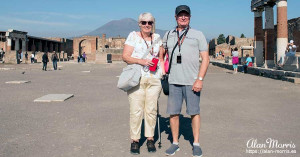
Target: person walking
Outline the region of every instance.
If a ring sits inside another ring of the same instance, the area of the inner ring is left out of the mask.
[[[233,49],[235,50],[233,51],[232,52],[232,61],[234,72],[233,74],[236,74],[238,70],[239,57],[238,48],[237,47]]]
[[[34,63],[34,57],[35,57],[33,52],[31,55],[31,63]]]
[[[83,58],[83,62],[87,61],[86,60],[86,53],[84,52],[82,56]]]
[[[140,28],[139,32],[134,31],[130,33],[126,40],[122,56],[124,61],[128,64],[139,64],[143,66],[141,70],[141,78],[138,86],[134,87],[127,92],[128,97],[130,106],[130,129],[131,145],[130,152],[133,154],[140,154],[140,148],[139,141],[141,137],[141,131],[142,121],[144,117],[145,130],[144,135],[147,139],[147,146],[148,152],[155,152],[156,150],[154,139],[154,134],[156,122],[157,114],[157,102],[162,89],[160,80],[162,75],[161,64],[156,62],[158,65],[155,70],[155,63],[151,60],[156,60],[160,53],[158,52],[163,50],[162,43],[161,39],[159,34],[151,33],[154,25],[154,18],[151,13],[141,13],[138,19],[138,24]],[[146,54],[144,53],[149,53],[145,58],[141,58]],[[148,50],[146,49],[151,48]]]
[[[43,66],[43,70],[47,71],[47,62],[49,62],[48,55],[47,51],[46,53],[45,51],[42,57]]]
[[[51,59],[53,63],[53,69],[56,70],[57,70],[57,65],[58,57],[56,52],[54,50],[54,52],[51,57]]]
[[[190,26],[191,12],[189,6],[181,5],[175,8],[175,17],[177,24],[176,28],[166,33],[163,39],[164,46],[169,50],[174,50],[173,57],[171,51],[169,51],[169,62],[172,62],[172,66],[169,73],[169,94],[167,106],[167,112],[170,116],[170,124],[173,141],[171,145],[166,151],[166,155],[174,155],[176,151],[179,151],[179,115],[181,111],[183,100],[185,100],[187,107],[186,113],[191,116],[193,135],[194,139],[193,146],[193,156],[198,157],[202,156],[202,150],[199,143],[200,125],[200,94],[203,87],[203,81],[207,71],[209,63],[209,57],[207,43],[206,39],[202,32],[191,28]],[[201,55],[202,62],[200,67],[199,59]],[[165,51],[163,51],[161,57],[164,55]],[[175,49],[173,45],[177,45]],[[165,74],[164,70],[162,74]]]

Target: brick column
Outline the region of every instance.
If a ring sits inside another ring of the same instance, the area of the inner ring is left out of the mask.
[[[262,10],[260,11],[254,12],[254,55],[256,59],[256,66],[262,66],[264,61],[263,56],[263,44],[264,36],[263,32],[262,15]]]
[[[274,35],[275,34],[274,27],[274,15],[273,6],[268,5],[266,6],[265,7],[265,44],[265,66],[266,68],[270,68],[274,67],[274,55],[275,49],[274,51],[275,46]]]
[[[287,15],[287,0],[277,0],[277,63],[280,59],[280,57],[284,57],[287,44],[288,44],[288,32]]]
[[[105,48],[106,40],[106,34],[102,34],[102,48]]]

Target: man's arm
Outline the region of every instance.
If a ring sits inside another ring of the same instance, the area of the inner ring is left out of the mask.
[[[202,59],[202,61],[198,75],[198,77],[195,81],[192,89],[193,91],[198,92],[202,90],[203,86],[203,80],[199,80],[198,78],[200,78],[204,79],[205,76],[209,65],[209,53],[206,51],[202,52],[200,52],[200,55]]]

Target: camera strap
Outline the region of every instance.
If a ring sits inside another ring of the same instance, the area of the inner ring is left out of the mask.
[[[175,46],[174,46],[172,51],[170,60],[169,65],[169,69],[167,73],[168,75],[170,73],[171,69],[172,61],[174,52],[178,44],[178,42],[176,42]],[[187,32],[187,31],[181,35],[179,39],[180,40],[184,37],[182,36],[186,36]],[[167,44],[166,43],[166,45],[167,45]]]

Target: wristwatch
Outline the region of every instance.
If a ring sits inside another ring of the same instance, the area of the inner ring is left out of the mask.
[[[203,81],[203,78],[202,77],[198,77],[198,80]]]

